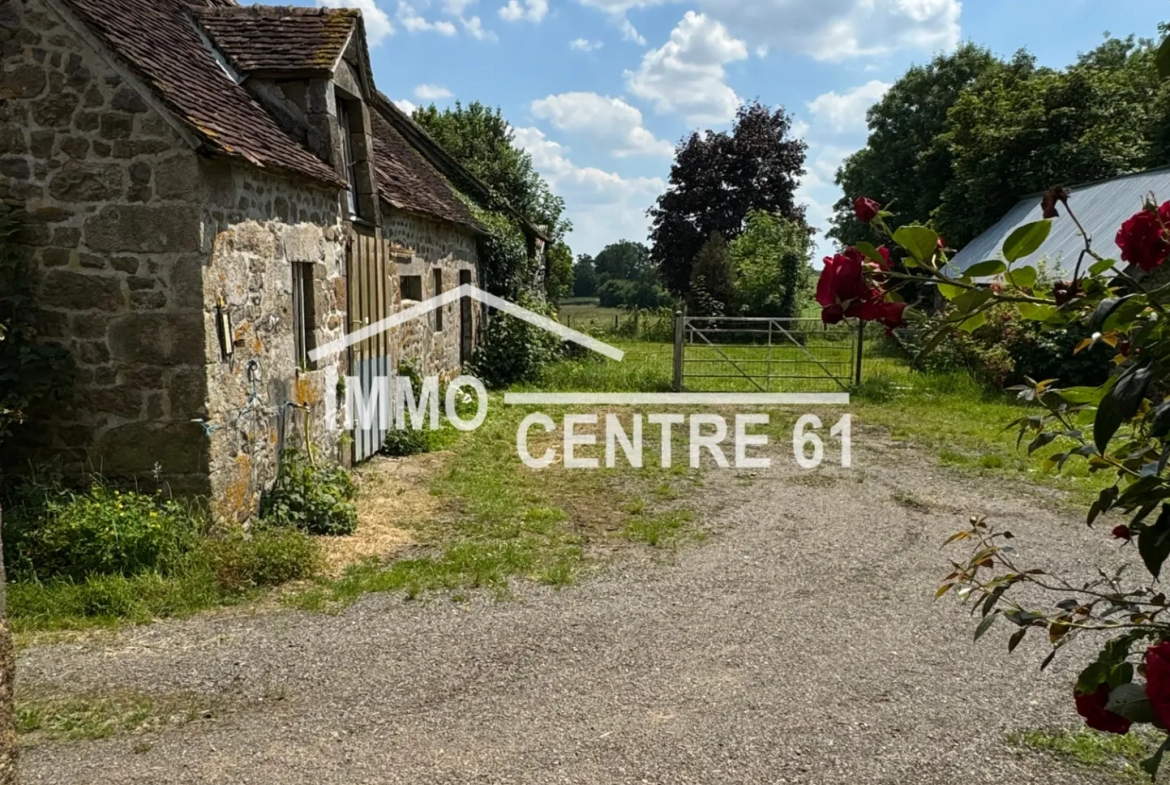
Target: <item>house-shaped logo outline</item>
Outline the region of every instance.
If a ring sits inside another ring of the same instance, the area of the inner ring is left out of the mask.
[[[308,357],[313,361],[334,356],[351,346],[426,314],[438,308],[458,301],[464,297],[469,297],[490,307],[536,326],[565,340],[570,341],[615,360],[621,361],[625,354],[623,350],[565,326],[552,319],[485,291],[471,284],[462,284],[402,310],[388,317],[311,350]]]

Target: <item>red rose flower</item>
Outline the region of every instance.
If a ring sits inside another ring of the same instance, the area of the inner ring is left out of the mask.
[[[823,270],[818,281],[816,296],[817,302],[825,308],[835,305],[844,305],[851,301],[862,298],[867,290],[863,272],[863,258],[852,249],[847,249],[846,253],[836,255],[832,257],[825,257]]]
[[[1110,691],[1108,684],[1101,684],[1094,693],[1086,695],[1074,694],[1075,702],[1078,713],[1085,718],[1087,726],[1099,731],[1121,735],[1126,734],[1132,725],[1131,721],[1115,713],[1105,710]]]
[[[1115,527],[1111,533],[1114,538],[1129,541],[1132,539],[1132,533],[1128,526],[1123,524]]]
[[[822,307],[822,322],[827,325],[836,324],[842,321],[845,317],[844,309],[838,304]]]
[[[1146,694],[1158,718],[1165,724],[1170,720],[1170,642],[1163,642],[1147,649],[1145,657],[1146,665]]]
[[[1148,271],[1158,268],[1170,255],[1170,239],[1165,226],[1170,219],[1170,201],[1155,210],[1151,205],[1136,213],[1123,224],[1116,235],[1115,242],[1122,252],[1121,259]]]
[[[866,197],[858,197],[854,202],[854,210],[858,221],[868,224],[878,217],[882,206],[877,202]]]
[[[892,263],[890,251],[883,245],[877,249],[885,263],[880,266],[883,271],[888,271],[892,269]]]

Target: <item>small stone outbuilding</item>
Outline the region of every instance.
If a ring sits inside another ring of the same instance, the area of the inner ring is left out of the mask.
[[[390,374],[405,359],[425,374],[454,374],[474,346],[481,313],[457,302],[396,331],[358,344],[347,355],[317,364],[308,359],[311,349],[388,315],[405,299],[424,299],[464,283],[478,284],[477,236],[483,232],[463,194],[487,198],[487,191],[374,87],[361,15],[355,10],[239,6],[229,0],[8,0],[0,6],[0,200],[23,215],[20,242],[39,275],[38,324],[43,336],[67,346],[76,367],[74,399],[49,417],[7,461],[27,464],[58,455],[68,465],[120,478],[160,476],[174,491],[208,496],[217,515],[244,518],[252,512],[285,441],[312,442],[317,453],[346,462],[367,457],[371,449],[343,436],[334,405],[348,374],[373,367]],[[529,224],[531,248],[544,240]]]

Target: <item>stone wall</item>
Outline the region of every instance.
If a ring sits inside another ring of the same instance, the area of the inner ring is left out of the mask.
[[[203,287],[203,331],[209,338],[206,348],[209,470],[213,512],[220,518],[244,519],[255,509],[262,489],[271,483],[281,442],[304,449],[306,428],[319,460],[347,459],[339,453],[340,430],[334,403],[346,355],[302,370],[296,357],[293,316],[293,264],[309,265],[313,283],[309,310],[315,320],[310,347],[344,336],[346,297],[344,270],[346,243],[337,193],[307,187],[234,164],[199,161],[191,179],[203,183],[206,205],[203,216],[205,233],[210,240]],[[232,355],[225,358],[216,321],[222,312],[230,318]]]
[[[21,246],[39,275],[38,323],[45,337],[67,346],[77,367],[74,399],[46,416],[9,460],[20,466],[52,455],[64,457],[67,471],[92,471],[149,484],[157,466],[161,480],[176,492],[209,495],[216,513],[241,519],[253,511],[260,489],[273,478],[279,435],[301,442],[306,420],[323,457],[334,459],[339,432],[325,417],[326,396],[336,394],[337,366],[304,372],[297,367],[292,333],[292,261],[312,264],[317,342],[340,336],[344,328],[343,234],[337,193],[226,161],[204,159],[130,81],[66,26],[42,0],[13,0],[0,9],[0,43],[4,56],[0,95],[0,189],[4,205],[27,213]],[[233,319],[232,357],[223,356],[216,319],[221,309]]]
[[[188,421],[198,415],[205,395],[199,206],[181,172],[196,154],[164,117],[150,107],[133,85],[71,31],[42,0],[11,0],[0,7],[0,40],[4,72],[0,82],[0,195],[5,207],[27,212],[22,251],[33,261],[40,278],[38,322],[44,337],[64,343],[76,363],[76,391],[72,405],[55,410],[45,427],[28,431],[29,442],[8,458],[21,465],[49,453],[66,456],[66,470],[96,470],[115,476],[149,476],[157,463],[165,480],[178,490],[207,491],[200,429]]]
[[[383,205],[383,235],[399,255],[396,267],[397,276],[392,286],[395,308],[401,306],[400,287],[401,276],[421,276],[423,300],[434,296],[433,269],[441,269],[443,292],[459,286],[459,271],[470,271],[472,285],[479,285],[475,236],[468,230],[430,220]],[[395,331],[396,360],[409,362],[423,375],[455,376],[460,369],[460,304],[456,302],[443,308],[443,331],[435,331],[435,317],[433,313],[402,325]],[[478,302],[471,308],[474,336],[478,336],[480,309]]]

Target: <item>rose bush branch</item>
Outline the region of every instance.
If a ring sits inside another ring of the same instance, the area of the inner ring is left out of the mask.
[[[1000,256],[957,270],[949,260],[945,243],[929,225],[910,224],[891,231],[886,221],[892,214],[864,196],[855,201],[856,217],[872,226],[879,244],[860,243],[826,258],[816,293],[825,324],[851,318],[882,323],[889,332],[911,328],[930,335],[921,351],[929,352],[954,330],[973,331],[984,325],[993,306],[1006,303],[1047,331],[1081,323],[1092,333],[1073,353],[1104,345],[1112,351],[1114,372],[1098,387],[1063,387],[1058,379],[1031,380],[1015,389],[1023,400],[1038,405],[1041,412],[1012,422],[1030,453],[1055,444],[1057,452],[1046,459],[1046,466],[1060,471],[1069,460],[1085,460],[1092,472],[1111,472],[1116,479],[1087,510],[1090,527],[1104,514],[1127,516],[1110,529],[1112,539],[1133,550],[1147,573],[1146,580],[1123,580],[1123,570],[1079,585],[1039,569],[1022,569],[1017,563],[1009,532],[995,532],[981,518],[947,542],[970,541],[974,549],[967,560],[955,563],[936,596],[955,591],[981,615],[974,637],[982,637],[1001,616],[1017,627],[1007,643],[1011,652],[1030,630],[1043,628],[1051,648],[1043,667],[1065,646],[1087,635],[1104,639],[1095,661],[1081,673],[1073,689],[1075,707],[1092,728],[1122,734],[1139,722],[1165,731],[1170,722],[1170,618],[1166,596],[1156,585],[1170,552],[1170,319],[1166,319],[1170,285],[1147,285],[1163,270],[1170,255],[1170,201],[1159,205],[1151,194],[1117,232],[1120,261],[1101,256],[1069,205],[1069,193],[1055,188],[1042,198],[1043,219],[1018,228],[1005,240]],[[1057,221],[1070,220],[1085,243],[1070,279],[1047,285],[1028,258],[1038,253]],[[927,285],[941,295],[942,308],[905,303],[902,292]],[[1047,610],[1019,598],[1024,591],[1059,595]],[[1159,767],[1166,744],[1143,767],[1153,775]]]

